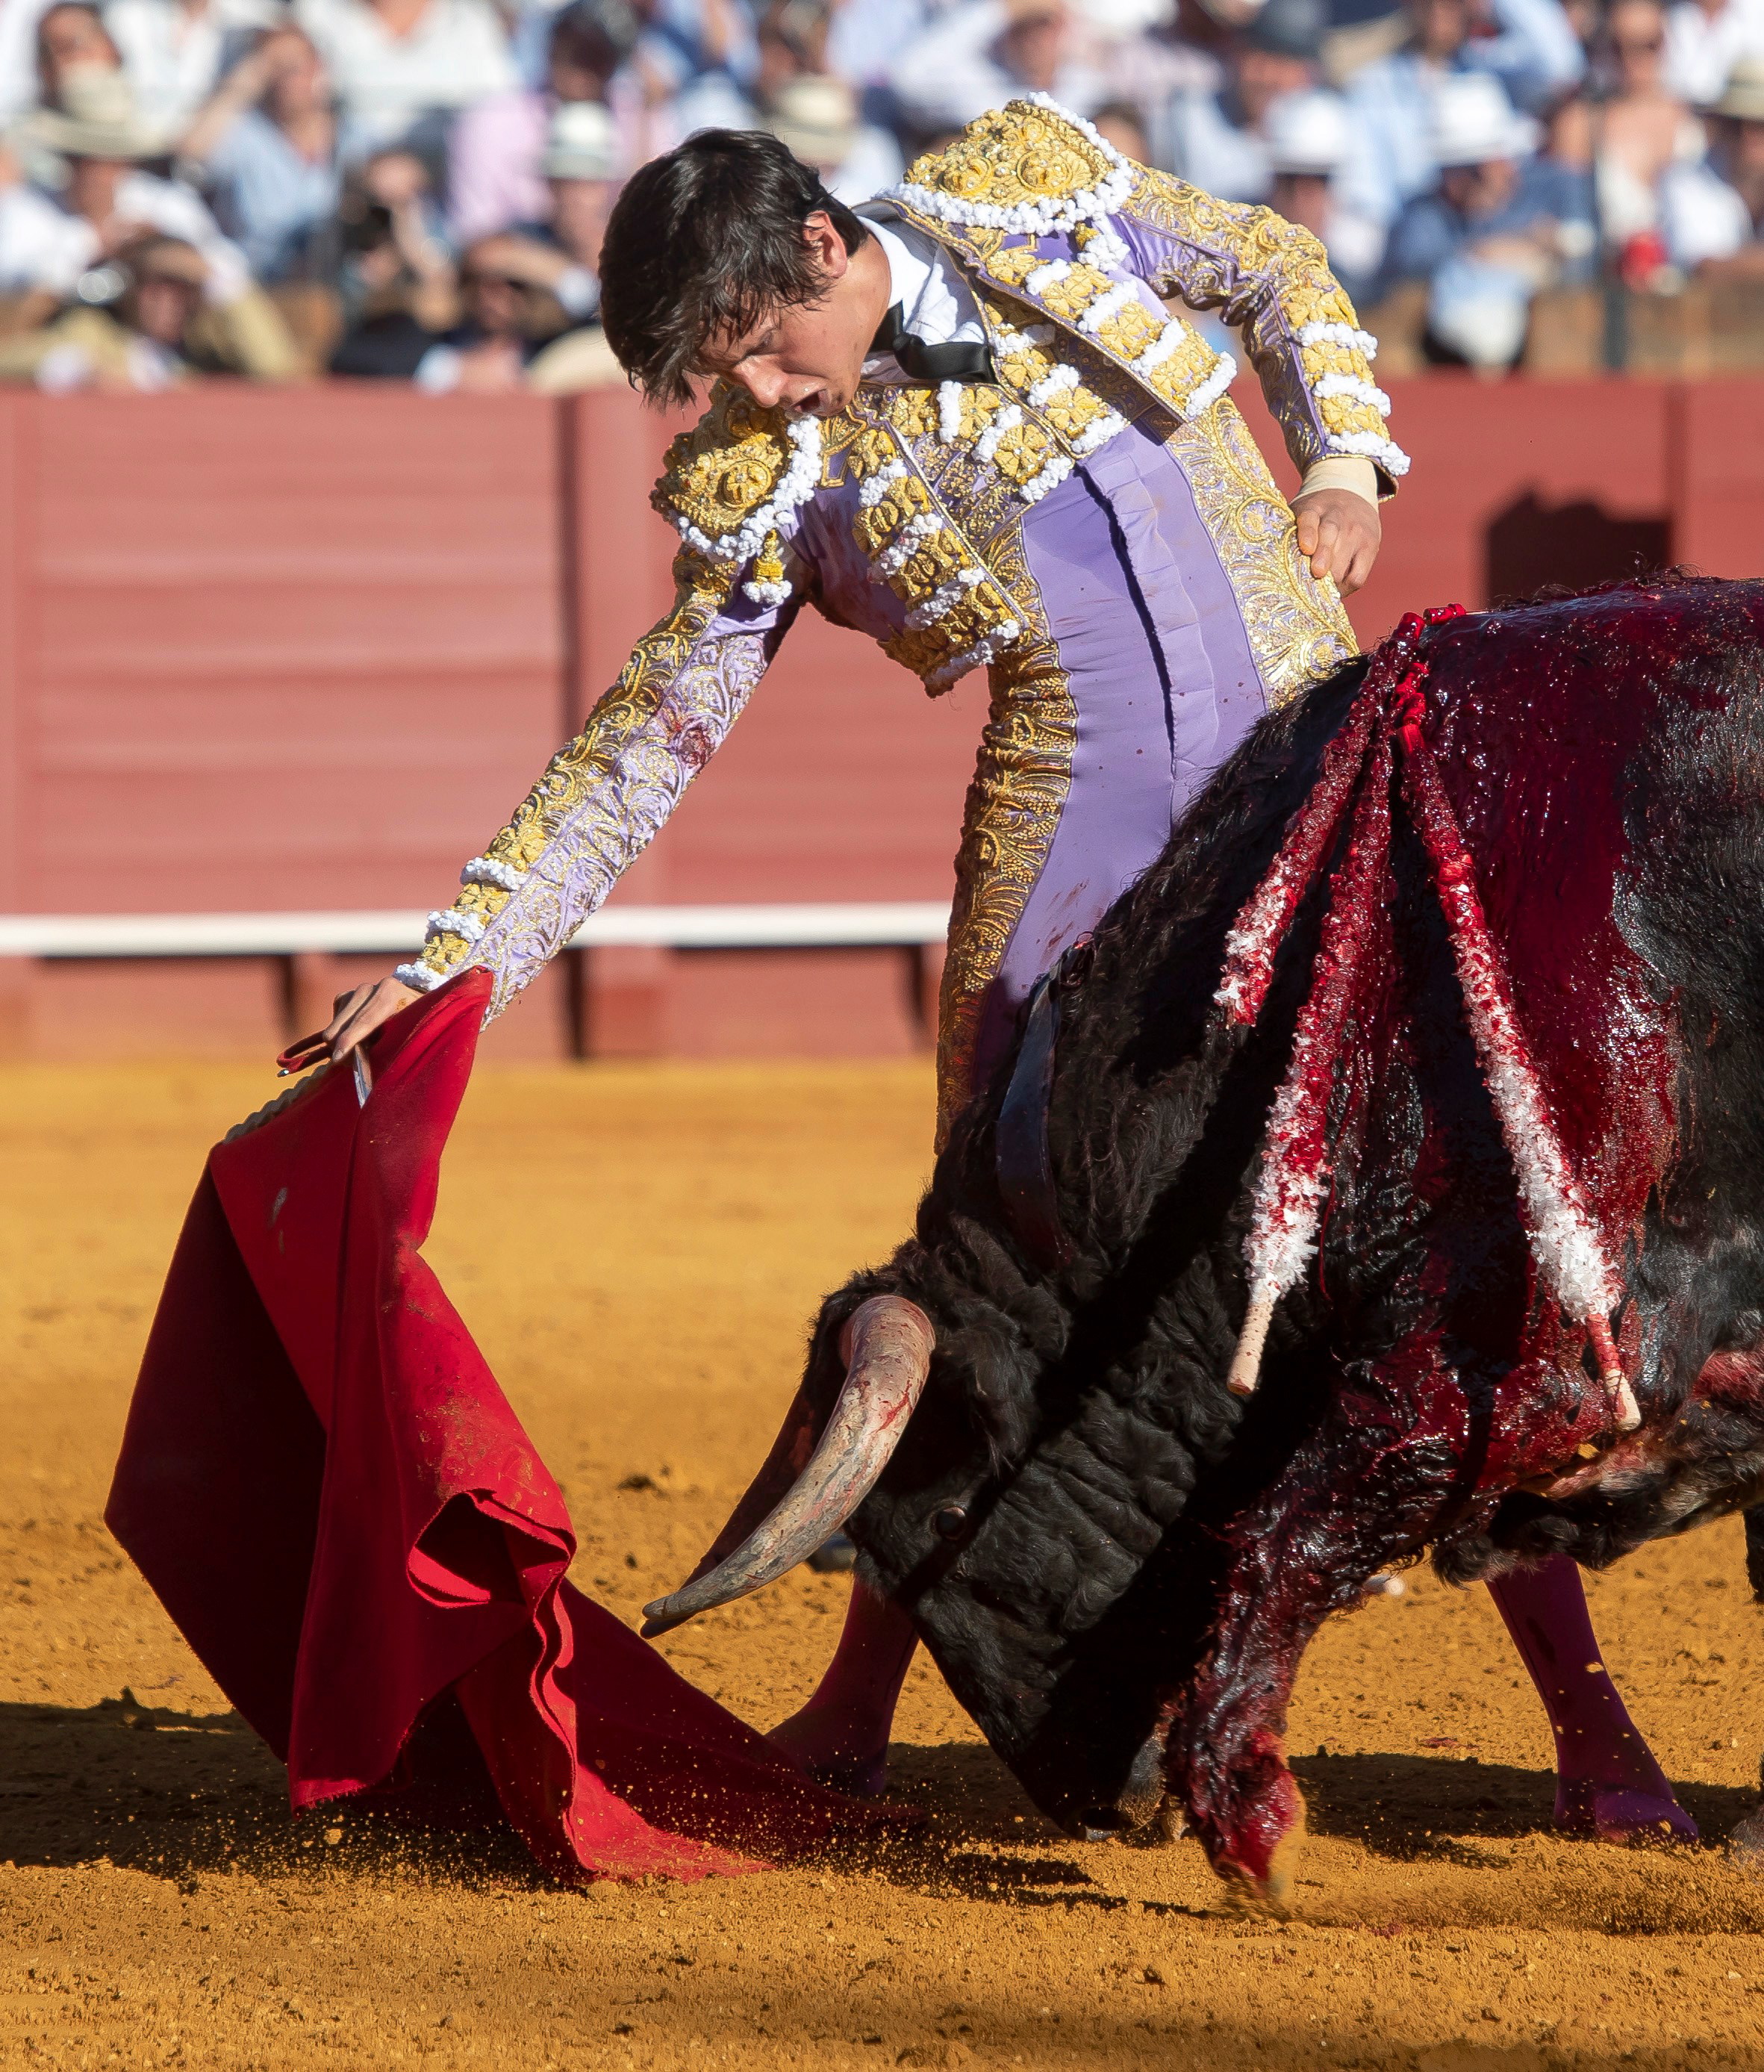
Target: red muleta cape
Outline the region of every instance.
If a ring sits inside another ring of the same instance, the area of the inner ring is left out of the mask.
[[[214,1149],[187,1216],[145,1355],[105,1518],[218,1685],[286,1765],[296,1811],[413,1772],[445,1803],[470,1806],[486,1769],[504,1811],[544,1868],[563,1878],[739,1873],[824,1840],[836,1822],[872,1811],[809,1783],[761,1737],[676,1674],[658,1652],[564,1581],[576,1542],[562,1497],[420,1251],[433,1219],[440,1158],[469,1078],[489,980],[473,972],[401,1013],[373,1042],[374,1087],[363,1107],[349,1069],[334,1069]]]

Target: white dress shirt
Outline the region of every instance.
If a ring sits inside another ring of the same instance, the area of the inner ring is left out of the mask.
[[[855,210],[886,257],[890,271],[890,303],[901,307],[905,330],[929,346],[958,343],[986,343],[987,334],[978,304],[967,284],[940,245],[913,226],[898,220],[887,203],[873,203]],[[890,352],[869,355],[863,366],[864,380],[899,385],[909,380]]]

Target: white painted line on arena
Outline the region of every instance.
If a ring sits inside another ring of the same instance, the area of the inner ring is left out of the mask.
[[[364,952],[412,949],[422,942],[427,915],[414,910],[183,915],[27,915],[0,918],[0,956],[90,958]],[[941,901],[840,903],[615,906],[591,916],[572,939],[575,947],[745,948],[907,946],[942,942],[947,932],[950,908]]]

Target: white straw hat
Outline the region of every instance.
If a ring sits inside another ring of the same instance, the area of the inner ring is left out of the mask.
[[[850,157],[858,141],[859,117],[855,92],[845,80],[828,76],[804,75],[790,80],[777,91],[764,123],[802,163],[824,170],[839,166]]]
[[[1739,58],[1730,71],[1723,92],[1709,111],[1716,115],[1742,121],[1764,121],[1764,57],[1752,56]]]
[[[603,105],[593,101],[560,102],[551,117],[540,170],[546,179],[610,180],[618,177],[618,142],[613,117]]]
[[[1332,92],[1319,89],[1304,89],[1282,96],[1269,107],[1262,128],[1269,165],[1275,174],[1325,175],[1338,171],[1348,155],[1350,142],[1348,118],[1342,101]]]
[[[1516,111],[1502,85],[1490,74],[1471,72],[1450,76],[1439,82],[1433,94],[1430,142],[1434,162],[1442,171],[1528,156],[1536,146],[1539,133],[1535,122]]]
[[[148,122],[137,110],[129,83],[122,71],[103,66],[70,67],[62,83],[62,107],[35,110],[18,124],[14,134],[30,143],[65,156],[134,162],[166,155],[174,142],[172,130]]]

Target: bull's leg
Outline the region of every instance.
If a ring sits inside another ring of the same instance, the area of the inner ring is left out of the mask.
[[[806,1705],[773,1729],[768,1737],[819,1781],[861,1795],[880,1794],[887,1781],[886,1754],[896,1704],[917,1642],[914,1628],[905,1611],[854,1577],[848,1610],[836,1654]]]
[[[1634,1725],[1602,1662],[1590,1618],[1577,1565],[1565,1556],[1555,1556],[1535,1569],[1516,1571],[1490,1582],[1488,1588],[1549,1714],[1557,1751],[1557,1786],[1554,1819],[1558,1827],[1614,1841],[1672,1836],[1695,1840],[1696,1825],[1679,1805],[1659,1766]]]
[[[1302,1651],[1327,1615],[1359,1603],[1372,1575],[1428,1543],[1453,1497],[1467,1438],[1463,1393],[1454,1378],[1443,1370],[1396,1357],[1339,1389],[1323,1422],[1266,1493],[1223,1531],[1227,1554],[1209,1651],[1175,1703],[1167,1749],[1168,1780],[1217,1870],[1277,1898],[1290,1879],[1302,1823],[1302,1800],[1284,1760],[1285,1712]]]

